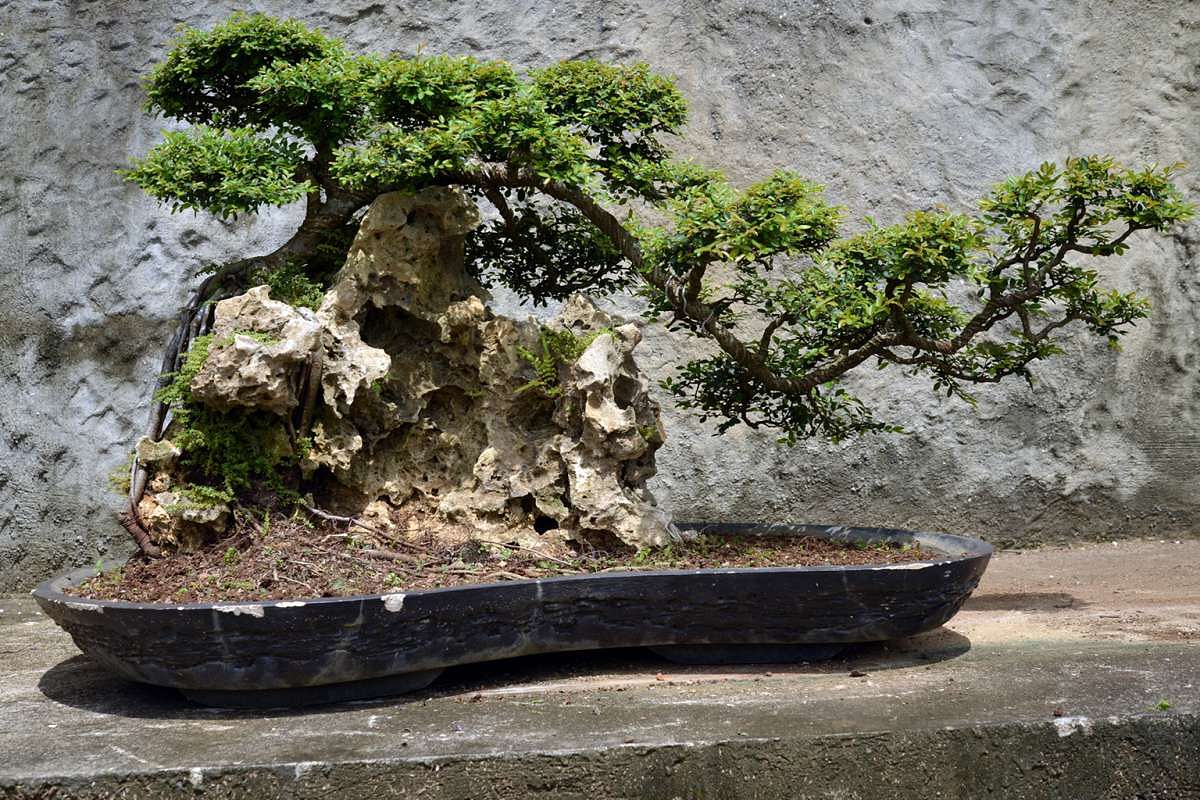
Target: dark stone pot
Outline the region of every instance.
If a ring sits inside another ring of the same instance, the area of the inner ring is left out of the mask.
[[[684,663],[776,662],[827,658],[846,645],[908,636],[935,628],[951,618],[978,584],[993,549],[982,541],[953,535],[872,528],[722,524],[710,526],[721,533],[772,536],[804,535],[854,542],[915,542],[939,555],[935,560],[894,565],[717,569],[593,574],[356,597],[243,603],[131,603],[67,596],[61,591],[95,576],[95,568],[83,568],[40,584],[33,593],[42,609],[69,633],[83,652],[127,679],[176,688],[197,702],[228,706],[272,706],[330,702],[404,692],[425,687],[446,667],[545,652],[643,646]],[[690,524],[680,527],[704,531],[706,525]]]

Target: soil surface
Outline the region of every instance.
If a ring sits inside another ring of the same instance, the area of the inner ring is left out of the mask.
[[[782,538],[707,535],[655,549],[577,551],[559,546],[552,553],[510,543],[448,540],[431,535],[397,539],[356,521],[335,521],[277,514],[258,522],[241,514],[229,535],[202,550],[152,559],[135,556],[120,569],[92,579],[69,593],[99,599],[139,602],[209,602],[352,596],[611,571],[872,564],[887,564],[929,560],[934,554],[915,545],[849,545],[812,537]]]

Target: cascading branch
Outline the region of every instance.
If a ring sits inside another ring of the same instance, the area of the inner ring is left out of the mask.
[[[935,390],[970,400],[969,386],[1029,374],[1030,364],[1059,352],[1058,333],[1073,322],[1115,344],[1131,323],[1148,314],[1144,298],[1105,287],[1086,257],[1121,255],[1137,230],[1164,232],[1194,212],[1171,181],[1178,165],[1128,170],[1107,157],[1089,156],[1046,165],[997,185],[972,215],[943,209],[914,212],[898,223],[842,236],[843,210],[827,202],[819,185],[783,169],[746,188],[736,189],[717,171],[672,158],[667,142],[687,123],[685,102],[672,81],[641,65],[564,62],[520,76],[509,64],[439,56],[396,57],[352,54],[341,42],[290,21],[239,13],[210,31],[186,30],[147,81],[150,109],[191,126],[169,134],[125,175],[174,210],[202,210],[224,217],[303,201],[305,216],[292,237],[274,253],[221,266],[196,294],[165,363],[177,360],[190,321],[207,300],[256,270],[316,263],[320,245],[379,194],[454,186],[489,202],[499,212],[468,241],[467,252],[477,276],[540,302],[578,292],[640,291],[651,312],[714,344],[710,354],[686,363],[665,383],[683,405],[727,428],[738,423],[776,428],[785,441],[895,429],[839,383],[843,375],[865,364],[926,376]]]

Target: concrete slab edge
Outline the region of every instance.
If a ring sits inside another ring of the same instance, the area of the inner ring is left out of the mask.
[[[184,768],[62,776],[0,775],[0,797],[22,800],[57,798],[167,798],[187,793],[210,798],[312,798],[336,796],[339,800],[509,798],[638,800],[719,798],[733,800],[886,800],[890,798],[987,798],[1189,800],[1200,797],[1200,714],[1149,714],[1106,718],[1067,717],[1045,722],[1021,722],[922,730],[875,731],[834,736],[749,739],[661,744],[631,742],[623,746],[562,752],[496,752],[432,758],[401,758],[351,762],[312,762]]]

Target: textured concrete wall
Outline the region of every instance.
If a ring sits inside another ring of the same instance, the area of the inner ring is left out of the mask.
[[[833,0],[480,2],[332,0],[328,3],[0,0],[0,588],[20,588],[58,568],[127,546],[111,515],[120,502],[105,484],[144,423],[144,403],[173,314],[196,266],[234,252],[265,250],[286,235],[293,213],[221,224],[202,217],[167,216],[112,171],[153,144],[161,123],[141,112],[138,79],[161,54],[176,23],[208,26],[238,6],[302,17],[362,49],[467,53],[533,66],[564,58],[644,59],[677,77],[694,111],[682,148],[748,182],[774,166],[790,166],[826,183],[834,200],[885,222],[935,201],[966,209],[989,184],[1048,159],[1097,150],[1140,161],[1200,160],[1200,3],[1171,0],[920,0],[892,3]],[[912,435],[782,448],[766,433],[737,430],[721,438],[677,413],[670,413],[672,437],[662,452],[660,495],[677,517],[838,521],[936,528],[981,534],[1000,542],[1193,531],[1200,520],[1200,377],[1198,350],[1200,223],[1174,238],[1140,242],[1121,264],[1105,266],[1119,286],[1145,289],[1156,309],[1116,355],[1079,337],[1067,358],[1039,370],[1035,389],[1016,384],[982,391],[978,409],[935,401],[926,386],[871,374],[862,388],[909,427]],[[643,362],[662,376],[672,355],[662,333],[649,332]],[[1193,198],[1200,197],[1199,164],[1183,179]]]

